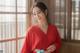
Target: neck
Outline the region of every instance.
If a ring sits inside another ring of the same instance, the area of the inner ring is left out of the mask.
[[[41,23],[38,25],[42,28],[47,28],[48,27],[48,23]]]
[[[44,33],[47,33],[48,25],[48,23],[43,23],[39,25],[39,26]]]

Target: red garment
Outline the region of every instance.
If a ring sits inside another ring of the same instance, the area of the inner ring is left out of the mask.
[[[31,28],[26,35],[26,39],[22,49],[21,53],[34,53],[34,50],[37,49],[44,49],[44,50],[48,48],[51,44],[55,44],[56,45],[56,49],[55,52],[51,52],[54,53],[59,53],[59,49],[61,45],[61,40],[58,33],[56,26],[50,24],[49,26],[48,24],[48,28],[47,33],[46,35],[39,27],[35,26],[31,27]]]

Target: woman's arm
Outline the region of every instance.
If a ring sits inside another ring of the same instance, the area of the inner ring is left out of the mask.
[[[54,45],[55,43],[56,48],[55,52],[58,53],[61,46],[61,39],[59,34],[57,28],[55,28],[55,37],[56,39]]]
[[[30,49],[31,49],[30,44],[30,37],[28,36],[30,36],[28,32],[26,35],[25,41],[22,48],[21,53],[30,53],[31,52]]]
[[[61,39],[58,32],[57,28],[55,26],[54,31],[54,33],[55,37],[54,35],[55,39],[54,43],[50,45],[47,49],[48,52],[53,52],[58,53],[61,46]]]

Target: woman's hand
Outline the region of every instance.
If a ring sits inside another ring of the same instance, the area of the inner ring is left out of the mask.
[[[46,52],[50,53],[55,51],[56,49],[56,48],[55,44],[50,45],[47,49]]]
[[[50,53],[55,51],[56,49],[56,48],[55,44],[53,44],[49,46],[46,50],[46,51],[43,52],[45,53]],[[39,50],[37,49],[34,51],[37,52]]]
[[[44,53],[51,53],[48,51],[44,51]]]

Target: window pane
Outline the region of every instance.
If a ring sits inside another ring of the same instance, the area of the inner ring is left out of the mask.
[[[79,11],[80,11],[79,7],[80,8],[79,4],[80,6],[80,0],[72,0],[72,25],[71,30],[72,28],[71,33],[71,39],[74,40],[72,39],[76,40],[80,40],[80,15],[79,17],[80,13]]]
[[[16,37],[16,24],[15,19],[16,21],[15,15],[11,14],[0,14],[0,39],[12,38]]]
[[[73,30],[72,28],[71,34],[72,32],[71,39],[74,40],[80,40],[80,30]]]
[[[19,39],[18,42],[18,53],[21,53],[21,50],[23,46],[25,39]]]
[[[15,12],[16,11],[15,9],[16,3],[15,5],[15,0],[0,0],[0,12]]]
[[[1,53],[16,53],[16,48],[15,50],[16,46],[16,42],[14,41],[11,41],[7,42],[1,42],[0,45],[0,50],[4,51]]]
[[[64,15],[66,14],[65,11],[65,0],[56,0],[56,5],[55,9],[56,7],[55,12],[55,17],[56,15],[55,24],[58,25],[63,25],[64,21]]]
[[[64,27],[65,21],[64,21],[66,18],[66,14],[67,16],[66,11],[66,7],[65,9],[66,5],[66,0],[55,0],[55,18],[56,16],[55,20],[54,18],[55,24],[58,28],[62,39],[63,39],[65,35],[64,36],[64,32],[65,28]],[[65,31],[65,32],[66,32],[67,31]]]
[[[26,26],[27,20],[26,20],[28,16],[29,15],[23,14],[18,14],[18,29],[19,37],[24,36],[26,31],[27,25]]]
[[[15,14],[0,14],[0,22],[16,22],[16,18]]]
[[[28,0],[17,0],[18,2],[18,7],[17,5],[18,9],[18,12],[28,12]]]

